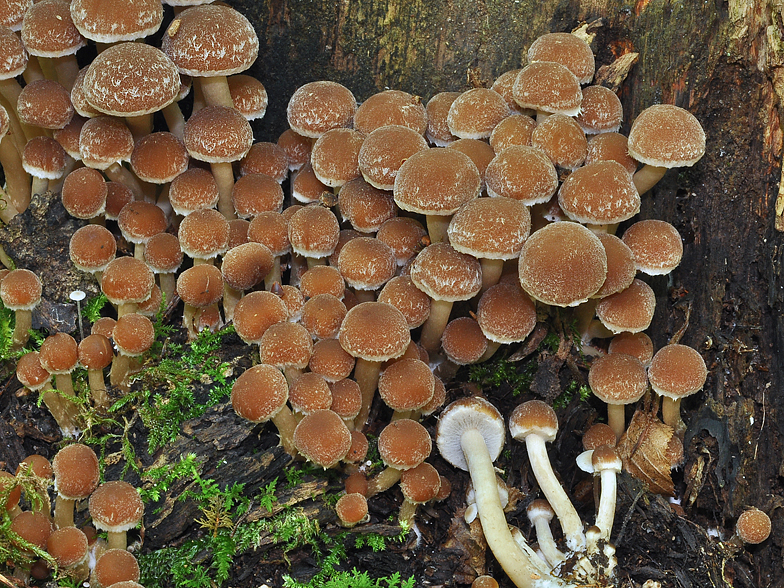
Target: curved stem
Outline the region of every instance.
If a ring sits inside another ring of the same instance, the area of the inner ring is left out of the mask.
[[[649,165],[646,164],[633,175],[633,182],[639,193],[641,195],[650,190],[655,184],[659,182],[666,172],[668,168]]]
[[[601,471],[601,493],[598,512],[596,518],[596,525],[601,531],[601,537],[609,541],[615,514],[617,486],[616,473],[613,469],[606,469]]]
[[[431,311],[429,317],[423,325],[420,340],[420,344],[430,353],[434,353],[438,351],[440,347],[442,335],[450,316],[453,304],[451,301],[435,300],[431,300]]]

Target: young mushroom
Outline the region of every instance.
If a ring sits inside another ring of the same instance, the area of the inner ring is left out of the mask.
[[[141,522],[144,511],[144,506],[137,490],[129,482],[119,481],[110,481],[102,484],[91,494],[88,506],[93,523],[97,529],[107,531],[109,549],[125,549],[127,545],[126,535],[128,530],[132,529]]]
[[[55,504],[54,521],[56,528],[61,528],[74,525],[74,505],[76,501],[88,498],[97,487],[99,482],[99,465],[97,456],[91,448],[83,444],[75,443],[62,448],[51,461],[55,476],[55,489],[57,493],[57,498]]]
[[[12,337],[13,342],[11,350],[21,349],[27,343],[32,322],[32,309],[40,303],[42,291],[42,283],[36,274],[26,269],[16,269],[8,273],[0,283],[0,299],[5,307],[15,312],[15,325]]]

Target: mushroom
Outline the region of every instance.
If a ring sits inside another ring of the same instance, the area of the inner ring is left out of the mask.
[[[23,355],[17,362],[16,371],[17,378],[23,386],[32,391],[40,391],[41,398],[60,428],[66,436],[74,436],[77,430],[75,419],[78,412],[76,405],[60,396],[57,392],[52,392],[51,375],[40,363],[39,352],[33,351]]]
[[[15,269],[8,273],[0,282],[0,298],[4,306],[15,313],[15,324],[13,333],[11,351],[20,349],[27,343],[32,323],[32,310],[41,302],[42,288],[42,282],[35,273],[26,269]]]
[[[110,383],[125,390],[129,389],[128,376],[131,365],[131,358],[137,357],[149,350],[155,340],[155,332],[153,324],[149,318],[139,313],[127,313],[117,319],[113,332],[113,339],[119,353],[113,360],[110,375]]]
[[[398,125],[410,128],[419,134],[424,135],[426,128],[426,111],[419,98],[401,90],[385,90],[369,96],[358,108],[354,118],[354,127],[361,133],[368,134],[381,126]]]
[[[333,467],[343,459],[351,448],[352,436],[342,419],[335,413],[328,409],[321,409],[307,415],[297,424],[293,437],[294,447],[307,459],[325,469]]]
[[[125,549],[107,549],[96,561],[91,580],[91,585],[94,581],[98,588],[107,588],[114,585],[119,582],[124,582],[128,581],[137,582],[140,576],[140,570],[136,557]]]
[[[369,480],[368,489],[368,498],[388,489],[400,480],[402,472],[416,467],[429,457],[432,449],[432,442],[429,434],[425,428],[417,422],[410,419],[397,419],[385,427],[378,436],[378,451],[386,468]]]
[[[93,402],[96,407],[106,408],[109,404],[109,400],[104,379],[103,370],[111,364],[114,357],[111,342],[107,337],[99,334],[91,334],[84,338],[78,345],[79,362],[88,371],[88,381]]]
[[[612,353],[597,358],[592,362],[589,372],[589,384],[594,394],[601,400],[607,404],[608,412],[608,424],[616,434],[616,439],[620,439],[625,430],[625,405],[637,402],[643,395],[647,389],[648,382],[644,366],[638,358],[620,353]]]
[[[135,312],[139,303],[146,301],[151,295],[155,282],[154,275],[144,262],[132,257],[121,257],[112,260],[106,266],[101,277],[101,289],[111,303],[117,306],[117,312],[118,318],[127,313]]]
[[[707,377],[707,369],[703,358],[696,350],[688,346],[680,344],[670,344],[660,349],[654,356],[648,369],[648,376],[652,389],[662,396],[662,421],[677,432],[682,431],[685,427],[680,417],[680,406],[682,398],[695,393],[702,389]]]
[[[511,115],[511,111],[505,99],[493,89],[478,87],[465,91],[453,101],[448,111],[447,120],[449,131],[458,138],[482,139],[488,139],[492,131],[503,119]]]
[[[771,520],[767,514],[755,507],[751,507],[740,515],[736,523],[735,534],[743,543],[756,545],[763,542],[769,537],[771,530]]]
[[[514,102],[514,108],[518,113],[514,116],[507,117],[496,126],[490,136],[489,140],[489,144],[496,154],[499,154],[507,148],[513,146],[530,146],[532,133],[536,125],[536,121],[529,116],[519,114],[519,107]]]
[[[399,484],[404,497],[404,501],[399,511],[399,521],[411,526],[414,521],[417,506],[435,499],[440,489],[441,483],[441,477],[435,467],[424,461],[418,466],[402,472]]]
[[[607,444],[593,449],[592,464],[594,471],[598,473],[601,481],[601,492],[599,506],[596,518],[596,525],[601,531],[600,537],[609,542],[615,513],[617,484],[616,477],[622,468],[622,462],[615,449]]]
[[[292,94],[287,107],[287,119],[292,131],[303,137],[312,138],[317,138],[330,129],[339,128],[347,128],[352,126],[357,106],[356,100],[351,91],[339,83],[330,81],[314,81],[301,86]]]
[[[88,446],[78,443],[74,443],[66,446],[58,452],[52,460],[57,496],[55,503],[54,518],[55,527],[59,528],[74,526],[74,505],[76,501],[88,498],[97,487],[99,483],[100,469],[98,459],[94,451]]]
[[[537,559],[533,552],[526,553],[512,537],[499,499],[493,463],[503,448],[505,437],[503,419],[497,409],[484,399],[474,397],[460,399],[449,405],[441,414],[437,429],[436,443],[442,456],[455,467],[469,471],[476,496],[476,502],[483,531],[489,547],[508,576],[518,588],[530,588],[534,583],[534,577],[539,576],[539,570],[532,562],[531,555]]]
[[[347,493],[340,497],[335,506],[336,513],[340,521],[342,527],[347,528],[351,528],[361,523],[365,522],[369,519],[367,499],[363,494],[357,493]]]
[[[65,527],[56,530],[50,534],[46,542],[46,551],[53,557],[61,571],[73,577],[80,582],[86,580],[89,574],[88,562],[89,558],[89,552],[88,539],[83,531],[75,527]]]
[[[5,471],[0,470],[0,496],[6,495],[5,504],[0,503],[0,508],[4,507],[11,521],[23,513],[19,504],[22,487],[19,485],[15,476]],[[7,489],[13,487],[9,490]]]
[[[509,419],[510,434],[517,440],[525,442],[532,470],[542,491],[555,511],[560,523],[569,548],[573,551],[582,551],[585,547],[585,538],[582,521],[554,473],[548,457],[545,443],[555,440],[558,428],[558,422],[554,410],[543,401],[531,400],[516,407]]]
[[[91,494],[88,506],[90,515],[96,528],[107,532],[109,549],[125,549],[127,545],[126,535],[127,531],[135,527],[141,522],[144,511],[144,506],[137,489],[127,482],[123,481],[109,481],[102,484]]]
[[[223,295],[223,280],[221,272],[215,266],[208,264],[195,265],[181,273],[177,280],[176,288],[178,296],[184,301],[183,324],[187,331],[189,340],[193,340],[199,335],[195,324],[198,319],[198,314],[207,308],[218,303]],[[235,308],[235,314],[239,312],[239,303]],[[241,333],[239,327],[237,333]]]
[[[566,559],[565,555],[559,551],[553,538],[552,531],[550,527],[550,523],[555,515],[555,512],[546,500],[542,499],[537,499],[532,501],[526,509],[526,513],[530,522],[534,526],[536,531],[537,541],[546,561],[552,568],[556,567]]]

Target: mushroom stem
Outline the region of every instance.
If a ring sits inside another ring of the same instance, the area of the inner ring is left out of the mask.
[[[292,456],[296,456],[298,452],[294,444],[293,439],[294,432],[298,423],[290,409],[285,405],[271,420],[276,427],[280,436],[280,442],[286,452]]]
[[[114,532],[110,531],[107,531],[107,549],[118,549],[127,550],[127,531],[118,531]]]
[[[53,65],[56,72],[58,82],[69,92],[71,91],[79,72],[79,68],[75,54],[52,58]]]
[[[368,487],[366,497],[370,498],[371,497],[390,488],[401,479],[401,470],[391,467],[387,467],[368,481]]]
[[[482,287],[480,293],[480,295],[489,288],[499,282],[504,266],[504,260],[500,259],[491,259],[481,258],[480,262],[482,270]]]
[[[216,162],[210,164],[213,175],[217,185],[219,193],[218,210],[229,220],[237,218],[232,201],[231,195],[234,184],[234,177],[231,163],[225,163]]]
[[[127,169],[118,163],[116,161],[104,170],[105,175],[112,181],[115,181],[124,185],[132,191],[135,200],[144,200],[144,191],[138,179]]]
[[[74,510],[75,500],[65,498],[59,495],[58,495],[55,501],[54,518],[55,527],[58,529],[66,527],[74,526]]]
[[[160,286],[163,298],[167,307],[171,305],[174,300],[176,291],[176,278],[174,273],[161,273],[159,276],[159,286]]]
[[[125,381],[130,369],[130,357],[121,353],[120,353],[114,357],[110,371],[109,377],[111,386],[121,386]]]
[[[222,302],[224,310],[224,316],[227,323],[233,320],[234,310],[237,304],[242,299],[243,291],[233,288],[224,282],[224,285]]]
[[[615,513],[617,488],[616,473],[613,469],[606,469],[601,471],[600,477],[601,481],[601,493],[598,512],[596,518],[596,525],[601,531],[602,538],[609,540]]]
[[[185,120],[181,110],[177,102],[173,102],[164,108],[162,111],[168,130],[181,141],[184,141],[184,132]]]
[[[476,363],[481,363],[490,359],[496,352],[500,347],[501,343],[493,341],[488,341],[487,347],[484,354],[480,358]]]
[[[59,394],[52,392],[52,388],[51,384],[47,382],[40,392],[42,400],[62,431],[65,436],[74,436],[76,428],[73,422],[72,410],[66,404],[73,406],[70,402],[62,398]]]
[[[581,551],[585,546],[585,538],[583,530],[583,523],[554,473],[548,458],[545,441],[541,436],[534,434],[525,436],[525,442],[532,470],[547,500],[555,511],[560,523],[569,548],[573,551]]]
[[[15,326],[12,338],[13,343],[12,350],[17,350],[22,348],[27,342],[29,338],[29,332],[32,326],[32,310],[15,310]]]
[[[274,283],[281,283],[281,269],[280,256],[274,256],[273,261],[272,268],[265,278],[264,277],[265,290],[270,291]]]
[[[359,414],[354,420],[355,428],[361,430],[364,426],[367,420],[377,386],[381,367],[381,362],[367,360],[357,357],[355,367],[354,378],[360,388],[362,395],[362,402]]]
[[[662,419],[665,424],[677,431],[681,422],[680,413],[681,398],[673,399],[666,396],[662,396]]]
[[[445,242],[449,243],[447,232],[448,227],[452,217],[451,215],[444,216],[438,215],[426,215],[426,221],[428,229],[428,234],[431,243]]]
[[[639,193],[641,195],[645,193],[658,183],[665,174],[668,168],[650,165],[646,164],[633,175],[633,182]]]
[[[94,369],[88,369],[88,381],[93,402],[96,407],[105,407],[109,405],[109,399],[102,370]]]
[[[217,105],[229,108],[234,108],[234,103],[231,97],[227,81],[226,76],[215,76],[213,77],[205,77],[197,78],[206,102],[207,106],[213,106]]]
[[[29,204],[31,195],[31,178],[23,168],[21,158],[13,137],[8,132],[0,141],[0,165],[3,169],[5,176],[8,195],[3,221],[8,222],[5,218],[13,209],[17,211],[24,211]],[[9,112],[9,117],[18,127],[18,122]],[[21,126],[18,130],[21,134]],[[13,128],[14,136],[17,136]]]
[[[436,353],[439,349],[442,335],[450,316],[453,304],[451,301],[439,300],[432,299],[431,304],[431,311],[429,316],[422,328],[420,343],[429,353]]]
[[[469,429],[462,434],[460,442],[468,467],[475,493],[477,507],[484,535],[492,552],[512,582],[519,588],[530,588],[539,576],[533,565],[514,540],[510,532],[499,498],[493,465],[483,437],[476,429]]]
[[[615,434],[616,436],[616,440],[619,440],[625,431],[625,404],[607,404],[608,416],[608,424]]]

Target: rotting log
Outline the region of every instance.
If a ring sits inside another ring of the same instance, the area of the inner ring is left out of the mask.
[[[543,32],[569,31],[587,22],[598,67],[636,51],[640,56],[619,88],[626,116],[623,132],[643,107],[660,102],[680,105],[698,116],[708,135],[708,152],[694,168],[672,171],[644,198],[640,217],[669,220],[681,232],[685,247],[683,263],[669,279],[650,279],[657,294],[657,310],[650,333],[658,349],[677,333],[706,358],[710,372],[704,392],[685,402],[689,432],[683,485],[689,487],[685,519],[728,530],[745,505],[756,505],[773,515],[773,537],[739,565],[727,563],[728,575],[742,585],[783,586],[784,515],[778,507],[782,497],[781,440],[784,436],[784,367],[778,355],[784,348],[782,257],[784,252],[784,190],[779,190],[782,151],[781,98],[784,93],[784,8],[776,0],[680,2],[669,0],[565,0],[561,1],[497,0],[324,1],[232,1],[255,25],[261,41],[260,57],[252,71],[266,86],[271,99],[266,119],[256,124],[257,139],[274,140],[285,128],[285,105],[297,86],[316,79],[333,79],[349,87],[360,101],[385,87],[405,90],[427,99],[438,91],[466,89],[469,69],[476,79],[491,81],[506,70],[522,66],[528,45]],[[689,571],[659,570],[666,585],[687,585]]]

